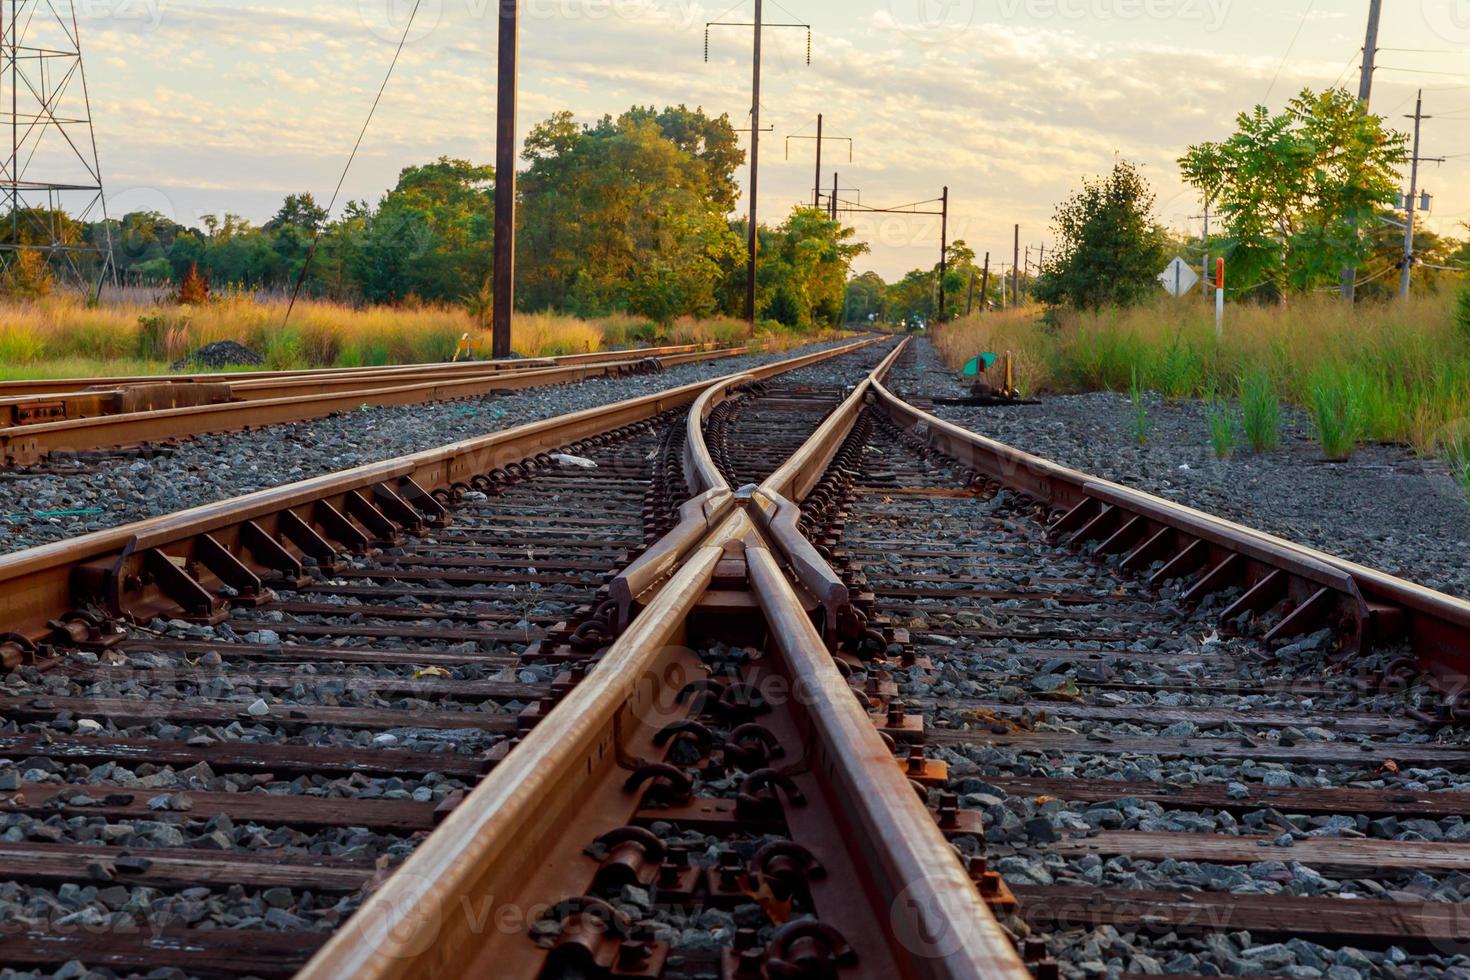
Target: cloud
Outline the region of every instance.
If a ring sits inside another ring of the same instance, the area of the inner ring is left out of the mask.
[[[954,229],[978,250],[1008,251],[1015,222],[1033,244],[1045,240],[1052,207],[1085,177],[1108,170],[1117,154],[1139,162],[1158,192],[1164,218],[1182,223],[1198,206],[1179,181],[1174,161],[1188,144],[1225,135],[1235,114],[1263,96],[1302,14],[1266,0],[1230,0],[1215,31],[1179,12],[1189,3],[1209,14],[1211,0],[1054,0],[962,0],[929,6],[958,12],[953,22],[921,23],[919,0],[787,0],[786,6],[815,25],[810,68],[804,30],[768,31],[763,89],[763,190],[764,215],[772,219],[811,195],[812,146],[794,143],[787,161],[784,136],[814,133],[816,113],[825,113],[828,133],[854,137],[854,159],[830,148],[823,166],[875,205],[923,200],[950,186]],[[282,195],[305,188],[330,194],[403,29],[401,0],[302,0],[291,5],[213,0],[169,0],[154,26],[139,18],[94,17],[82,24],[104,170],[226,210],[264,221]],[[520,130],[565,107],[586,122],[636,103],[699,105],[743,123],[749,112],[749,30],[715,27],[704,63],[704,23],[723,11],[691,0],[526,0],[521,35]],[[403,167],[445,154],[492,159],[496,26],[494,0],[427,0],[345,189],[348,197],[376,199]],[[1356,84],[1350,57],[1362,42],[1356,18],[1314,13],[1272,94],[1276,104],[1303,85]],[[866,262],[890,277],[936,259],[937,226],[916,218],[862,221],[878,238]],[[1444,232],[1470,207],[1470,190],[1454,160],[1436,175]],[[1380,77],[1379,107],[1393,107],[1415,81]],[[1173,17],[1127,19],[1124,4],[1172,3]],[[1456,152],[1452,133],[1435,133],[1435,151]],[[1402,45],[1444,46],[1413,35],[1409,24]],[[744,20],[743,6],[722,19]]]

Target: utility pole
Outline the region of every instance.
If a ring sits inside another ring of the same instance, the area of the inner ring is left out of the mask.
[[[1203,216],[1202,245],[1203,253],[1201,276],[1201,288],[1202,296],[1208,297],[1209,282],[1210,278],[1209,271],[1210,258],[1208,241],[1209,237],[1209,218],[1210,200],[1206,198]],[[1353,279],[1348,281],[1349,291],[1353,288],[1351,283],[1355,280],[1356,270],[1344,270],[1345,274],[1350,271]],[[1351,291],[1346,298],[1351,299]]]
[[[754,23],[707,22],[705,30],[705,62],[709,59],[710,29],[714,27],[751,27],[753,33],[750,176],[749,181],[749,211],[747,281],[747,319],[753,327],[757,318],[758,214],[759,181],[760,107],[763,30],[767,27],[788,27],[805,29],[808,35],[807,64],[811,62],[811,27],[806,24],[765,24],[763,18],[763,0],[754,0]]]
[[[944,323],[946,314],[945,297],[945,277],[947,273],[947,250],[948,246],[947,229],[949,190],[945,185],[941,197],[941,252],[939,268],[938,293],[939,302],[936,323]]]
[[[824,143],[834,141],[848,143],[850,163],[853,159],[853,138],[825,135],[824,130],[824,116],[820,113],[817,118],[817,129],[816,136],[798,135],[787,135],[786,140],[786,159],[790,160],[790,144],[792,140],[814,140],[816,144],[816,165],[812,208],[820,210],[825,210],[830,216],[831,208],[822,209],[822,164]],[[783,25],[764,25],[768,27]]]
[[[1014,287],[1013,296],[1015,306],[1019,307],[1021,303],[1021,281],[1019,231],[1019,223],[1014,226],[1014,251],[1012,268],[1014,279]]]
[[[499,5],[495,194],[493,278],[492,285],[492,358],[501,359],[510,357],[515,286],[516,130],[518,47],[518,0],[500,0]]]
[[[999,263],[1000,279],[1000,311],[1003,312],[1007,309],[1007,296],[1010,290],[1011,278],[1007,273],[1008,263],[1003,261]]]
[[[838,208],[839,174],[834,171],[832,191],[830,202],[830,219],[835,222],[837,220]]]
[[[747,275],[747,319],[753,328],[757,320],[758,210],[758,176],[760,125],[760,97],[763,7],[763,0],[754,0],[753,82],[752,87],[750,174],[749,181],[749,223]]]
[[[990,253],[988,250],[985,254],[981,288],[981,312],[984,313],[988,302],[988,284],[990,276]]]
[[[1443,162],[1444,157],[1426,158],[1420,156],[1420,133],[1422,120],[1434,117],[1422,115],[1422,88],[1416,97],[1416,110],[1413,116],[1414,122],[1413,153],[1411,161],[1411,172],[1409,190],[1405,203],[1406,220],[1405,224],[1403,264],[1401,272],[1400,297],[1405,299],[1409,298],[1414,252],[1415,209],[1418,205],[1418,187],[1417,182],[1418,166],[1421,161]]]
[[[1370,103],[1379,28],[1382,0],[1370,0],[1369,14],[1360,73],[1360,80],[1358,96],[1362,111],[1366,113]],[[1340,285],[1340,298],[1351,302],[1354,298],[1357,268],[1355,263],[1351,263],[1342,270]],[[1357,222],[1354,218],[1353,232],[1355,239],[1357,234]]]
[[[817,120],[816,157],[813,208],[817,210],[820,206],[821,187],[822,159],[823,114],[819,113]]]

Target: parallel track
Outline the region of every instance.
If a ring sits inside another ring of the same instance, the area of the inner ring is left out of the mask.
[[[57,453],[73,457],[88,453],[170,443],[197,435],[309,420],[368,406],[400,406],[481,397],[491,393],[571,383],[595,377],[654,372],[682,364],[723,359],[750,352],[748,348],[715,349],[697,344],[680,347],[571,356],[559,359],[414,365],[404,367],[204,376],[198,382],[170,377],[137,379],[82,386],[76,381],[11,383],[17,393],[6,397],[7,386],[0,382],[0,460],[9,465],[34,465]]]
[[[183,917],[163,943],[108,931],[79,941],[53,921],[20,937],[0,938],[36,964],[175,965],[198,976],[1042,977],[1164,969],[1195,974],[1285,963],[1271,944],[1302,938],[1320,942],[1339,966],[1398,945],[1411,968],[1457,948],[1455,903],[1447,901],[1470,855],[1454,840],[1388,840],[1394,828],[1470,810],[1470,795],[1427,791],[1422,781],[1470,782],[1464,715],[1447,682],[1470,646],[1470,605],[994,445],[895,400],[881,383],[897,352],[853,391],[783,379],[776,367],[0,563],[1,654],[19,666],[0,696],[0,751],[54,760],[56,777],[17,768],[27,838],[1,847],[26,887],[90,907],[107,892],[145,921],[144,907]],[[301,567],[258,606],[236,563],[252,573]],[[202,784],[135,788],[125,783],[164,763]],[[1244,867],[1278,861],[1280,885],[1240,895]],[[112,625],[73,605],[144,617],[117,644]],[[217,898],[260,903],[259,921],[225,921]],[[597,470],[550,466],[550,449],[582,454]],[[200,835],[183,845],[140,849],[138,835]],[[250,821],[249,847],[209,851]]]

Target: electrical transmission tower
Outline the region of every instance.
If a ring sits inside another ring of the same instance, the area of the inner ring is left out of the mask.
[[[115,278],[111,237],[74,0],[0,0],[0,129],[8,124],[9,140],[0,134],[0,276],[29,278],[54,277],[70,285],[99,288],[108,277]]]

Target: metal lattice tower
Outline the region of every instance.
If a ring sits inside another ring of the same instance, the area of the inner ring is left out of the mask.
[[[9,273],[17,263],[35,263],[37,255],[53,276],[71,285],[99,287],[110,278],[115,279],[111,234],[84,67],[74,0],[0,0],[0,165],[0,274]],[[88,225],[99,225],[93,240],[87,238]]]

